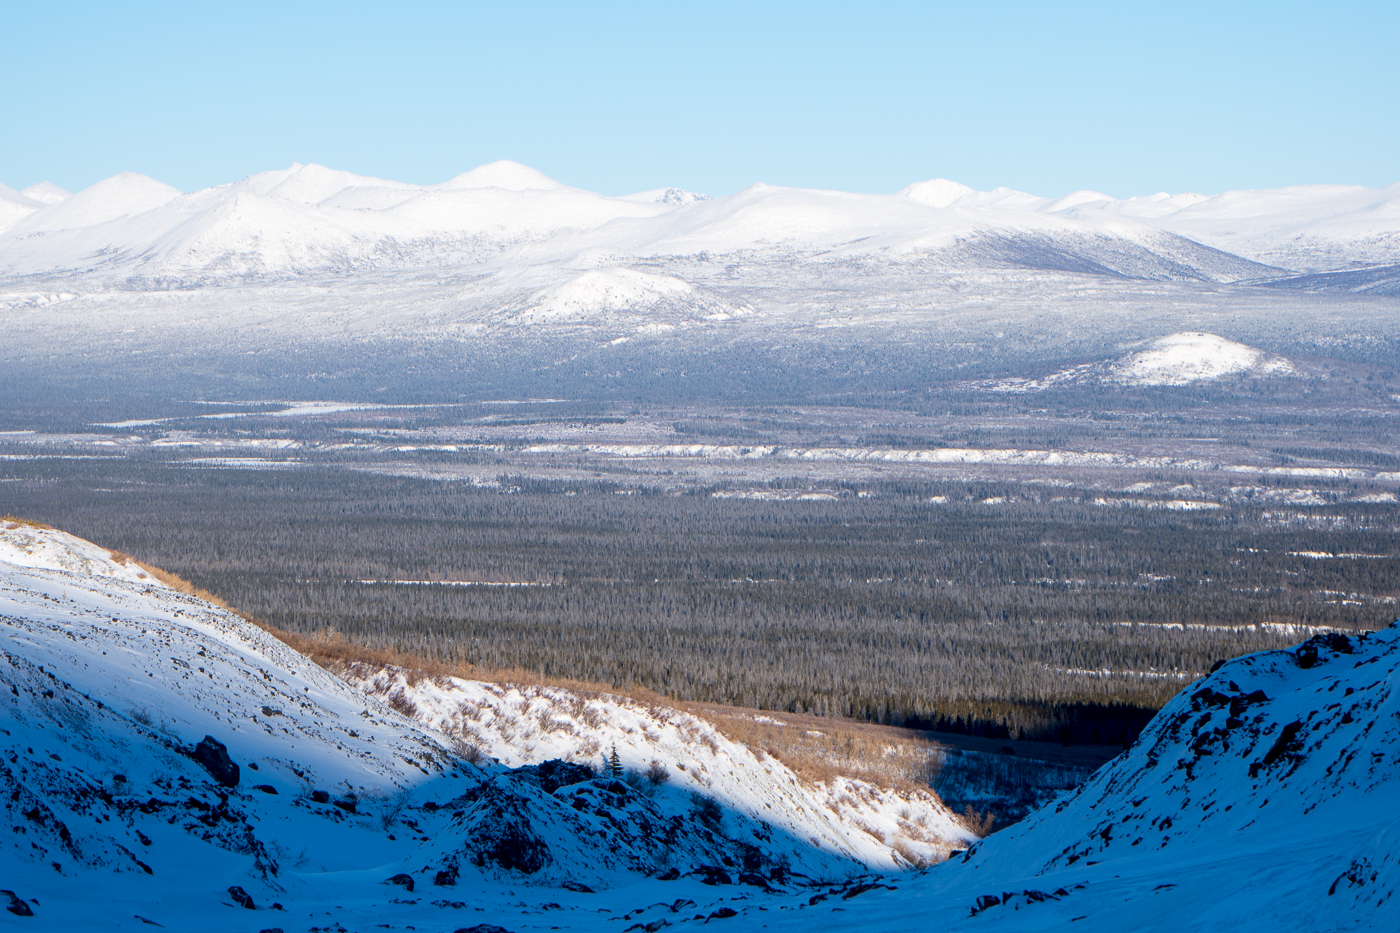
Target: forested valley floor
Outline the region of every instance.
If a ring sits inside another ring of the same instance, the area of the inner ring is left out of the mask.
[[[1391,413],[1184,394],[1164,408],[1140,401],[1106,412],[1102,399],[1067,398],[1058,410],[1031,410],[1042,399],[877,408],[643,410],[633,405],[479,404],[406,411],[309,409],[274,418],[263,405],[236,419],[202,420],[182,407],[171,420],[92,426],[81,432],[9,434],[0,441],[0,509],[47,522],[177,573],[276,627],[299,633],[334,631],[346,639],[477,667],[651,690],[685,700],[997,737],[1093,744],[1126,744],[1166,699],[1225,657],[1291,644],[1322,629],[1377,629],[1396,618],[1397,458]],[[1010,451],[980,463],[958,451]]]

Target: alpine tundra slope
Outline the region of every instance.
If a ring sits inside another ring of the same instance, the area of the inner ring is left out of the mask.
[[[6,924],[21,929],[371,930],[554,929],[644,931],[735,919],[736,928],[904,930],[919,928],[1236,930],[1395,928],[1400,922],[1400,697],[1400,627],[1353,638],[1331,632],[1289,651],[1264,652],[1227,663],[1171,700],[1132,747],[1077,790],[992,838],[978,841],[929,793],[883,789],[848,779],[808,784],[768,756],[730,741],[693,715],[620,697],[433,677],[359,665],[333,675],[239,616],[164,585],[126,558],[54,530],[8,521],[0,526],[0,622],[4,625],[0,779],[8,832],[2,850]]]

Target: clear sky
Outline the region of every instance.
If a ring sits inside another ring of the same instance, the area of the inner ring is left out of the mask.
[[[822,2],[424,2],[87,2],[0,0],[0,182],[19,188],[47,179],[74,191],[122,170],[139,171],[188,191],[301,161],[422,184],[440,181],[483,162],[510,157],[575,186],[615,195],[671,185],[721,195],[754,183],[890,193],[913,181],[943,176],[983,189],[1004,185],[1051,197],[1088,187],[1116,196],[1314,183],[1382,185],[1400,181],[1400,2],[1021,2],[828,3]]]

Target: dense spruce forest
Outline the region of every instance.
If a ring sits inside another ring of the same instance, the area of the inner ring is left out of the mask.
[[[1129,742],[1158,705],[1221,658],[1297,642],[1317,628],[1372,629],[1393,621],[1396,572],[1394,503],[1338,501],[1296,519],[1248,499],[1199,512],[1105,507],[1084,490],[1040,489],[1012,479],[827,482],[812,487],[822,495],[800,501],[724,497],[725,483],[666,489],[607,476],[576,482],[504,474],[493,484],[419,479],[324,461],[290,470],[225,469],[148,457],[14,459],[3,463],[3,510],[38,519],[180,574],[270,624],[297,632],[337,631],[348,639],[498,670],[646,688],[680,699],[853,718],[948,731],[1089,743]],[[759,492],[781,493],[793,480],[776,480]],[[1362,555],[1354,559],[1316,559],[1315,554]]]

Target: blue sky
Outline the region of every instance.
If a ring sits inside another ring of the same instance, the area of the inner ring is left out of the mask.
[[[1400,3],[1181,2],[1177,3],[762,3],[295,3],[83,3],[0,0],[0,87],[5,88],[0,134],[0,182],[19,188],[46,179],[75,190],[122,170],[143,172],[188,191],[299,161],[427,184],[497,158],[514,158],[572,185],[615,194],[671,185],[722,195],[756,182],[888,193],[916,180],[945,176],[982,189],[1005,185],[1052,197],[1088,187],[1116,196],[1314,183],[1382,185],[1400,181]]]

